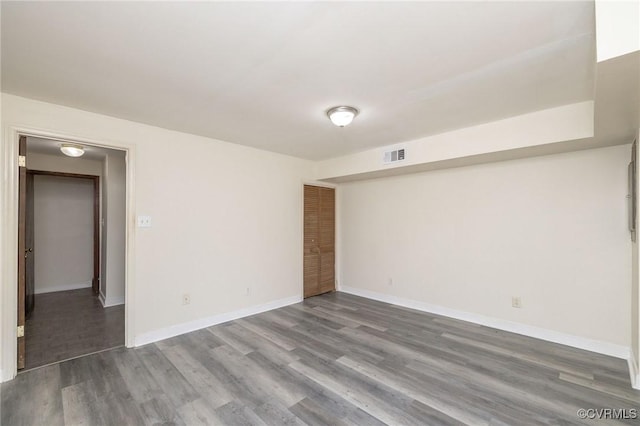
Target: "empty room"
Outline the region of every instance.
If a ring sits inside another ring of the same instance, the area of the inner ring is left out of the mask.
[[[421,425],[638,424],[640,418],[640,254],[638,247],[640,100],[640,2],[638,1],[370,2],[1,2],[0,191],[0,423],[4,425]]]

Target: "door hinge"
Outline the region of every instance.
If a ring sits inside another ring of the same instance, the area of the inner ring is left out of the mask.
[[[26,156],[20,155],[18,159],[18,163],[19,167],[26,167]]]
[[[17,329],[17,338],[24,337],[24,332],[25,332],[24,328],[24,324],[23,326],[18,326]]]

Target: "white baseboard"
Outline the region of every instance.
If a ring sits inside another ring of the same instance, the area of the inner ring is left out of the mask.
[[[640,389],[640,373],[637,362],[634,356],[632,351],[629,357],[628,362],[631,382],[633,389]]]
[[[135,347],[140,346],[162,340],[179,335],[233,320],[249,316],[294,304],[302,301],[302,296],[295,296],[277,300],[271,302],[213,316],[172,326],[138,335],[135,339]]]
[[[10,370],[4,370],[0,369],[0,383],[2,383],[7,382],[12,380],[16,377],[17,373],[17,371],[14,371],[13,376],[11,375]],[[7,371],[7,376],[4,375],[4,371]]]
[[[99,300],[104,308],[105,308],[113,306],[121,305],[125,303],[125,298],[123,294],[123,296],[107,298],[101,293],[99,295]]]
[[[121,305],[125,303],[125,299],[123,294],[123,296],[115,297],[107,297],[103,303],[103,307],[109,307],[114,306]]]
[[[81,283],[60,285],[41,288],[34,288],[34,294],[41,294],[54,292],[74,290],[79,289],[91,287],[92,285],[91,281],[86,282]]]
[[[631,349],[625,346],[586,338],[574,335],[528,325],[520,323],[449,308],[371,291],[348,286],[342,286],[342,292],[396,305],[470,322],[543,340],[561,344],[627,360],[631,357]]]

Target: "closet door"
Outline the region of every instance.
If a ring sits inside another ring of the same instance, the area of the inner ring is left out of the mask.
[[[304,190],[304,298],[309,297],[335,290],[335,189],[329,188],[305,185]]]

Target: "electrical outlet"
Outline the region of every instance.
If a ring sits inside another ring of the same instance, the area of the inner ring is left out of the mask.
[[[182,299],[182,304],[185,305],[189,305],[191,301],[190,295],[188,294],[183,294]]]
[[[141,228],[151,227],[151,216],[138,216],[137,219],[137,226]]]
[[[249,295],[250,293],[250,287],[246,287],[245,294],[245,295]]]
[[[392,278],[388,278],[388,286],[393,286],[393,280]]]
[[[520,297],[514,296],[512,298],[512,307],[515,308],[522,308],[522,302]]]

